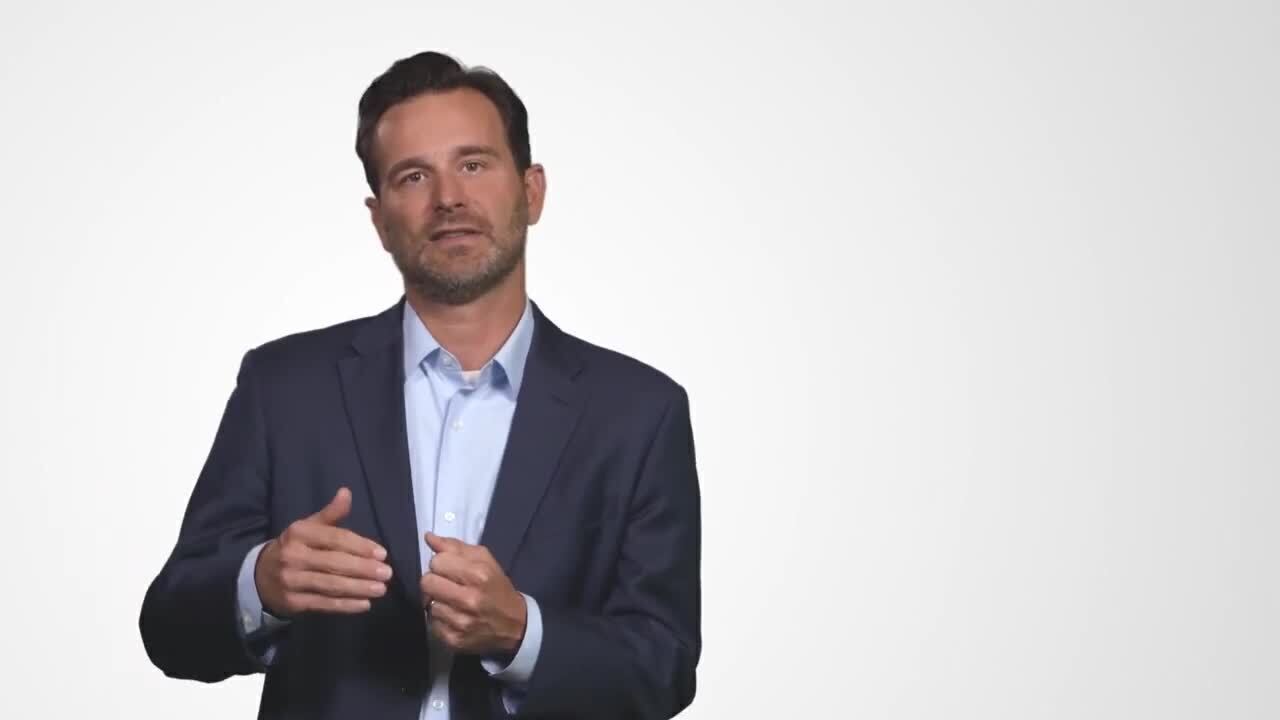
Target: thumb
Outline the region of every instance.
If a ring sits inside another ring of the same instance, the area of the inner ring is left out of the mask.
[[[456,539],[437,535],[431,532],[427,532],[424,537],[428,546],[434,553],[439,553],[454,549],[463,543]]]
[[[322,523],[328,525],[335,525],[349,514],[352,500],[350,491],[345,487],[341,487],[330,502],[313,516]]]

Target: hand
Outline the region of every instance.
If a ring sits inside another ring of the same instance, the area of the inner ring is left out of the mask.
[[[386,551],[376,543],[337,525],[351,510],[351,492],[345,487],[339,489],[332,501],[317,513],[294,522],[276,539],[269,541],[260,553],[255,569],[255,582],[265,609],[274,615],[285,617],[306,611],[357,613],[370,609],[370,599],[386,593],[386,582],[391,576],[391,568],[385,563]]]
[[[427,544],[435,553],[429,565],[429,572],[422,576],[420,583],[425,606],[429,615],[431,632],[453,651],[482,655],[512,655],[519,648],[524,636],[527,610],[523,597],[514,587],[487,548],[427,533],[425,537]]]

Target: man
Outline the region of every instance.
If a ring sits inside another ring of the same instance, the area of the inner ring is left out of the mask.
[[[365,201],[378,235],[404,277],[404,297],[376,316],[274,340],[248,352],[183,518],[175,549],[145,595],[139,623],[150,659],[169,676],[212,682],[234,675],[265,672],[261,718],[667,718],[691,703],[700,648],[700,506],[687,394],[659,371],[561,332],[526,296],[524,252],[528,225],[538,222],[545,194],[545,170],[531,161],[525,107],[501,77],[430,51],[397,61],[360,98],[356,147],[373,195]]]

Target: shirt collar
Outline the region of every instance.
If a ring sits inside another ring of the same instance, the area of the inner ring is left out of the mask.
[[[534,326],[531,303],[527,297],[524,310],[515,328],[490,362],[494,365],[493,373],[505,376],[516,395],[519,391],[531,343]],[[404,341],[404,370],[406,379],[421,371],[424,364],[440,353],[447,353],[426,327],[406,299],[403,306],[402,329]]]

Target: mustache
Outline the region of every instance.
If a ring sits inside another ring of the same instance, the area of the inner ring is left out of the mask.
[[[424,230],[424,234],[429,237],[440,231],[455,228],[471,228],[486,234],[491,234],[491,227],[485,218],[466,212],[456,211],[432,220]]]

